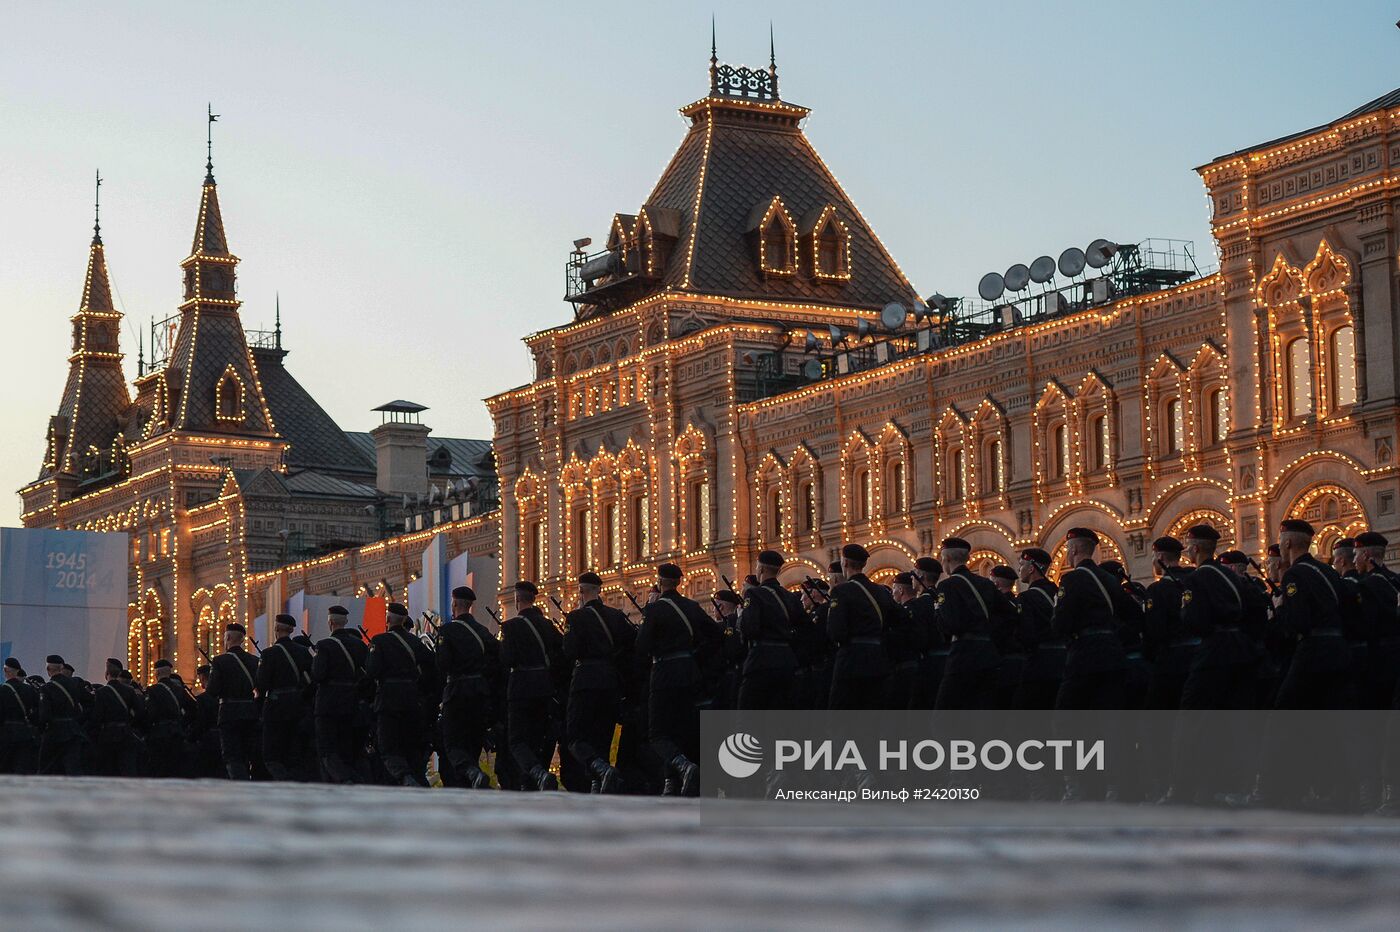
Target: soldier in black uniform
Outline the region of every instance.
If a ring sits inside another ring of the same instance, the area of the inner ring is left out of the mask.
[[[780,584],[777,578],[785,559],[777,550],[764,550],[758,554],[755,575],[757,584],[744,589],[739,628],[748,648],[742,671],[738,709],[791,709],[794,704],[794,681],[798,662],[792,647],[793,629],[802,613],[799,599]]]
[[[135,730],[145,722],[145,699],[122,678],[123,666],[120,660],[110,657],[105,663],[105,684],[95,691],[92,715],[95,733],[95,769],[98,774],[106,776],[134,777],[144,775],[144,745]]]
[[[148,769],[151,776],[159,778],[181,777],[193,775],[187,765],[189,753],[186,735],[198,713],[197,702],[174,672],[170,660],[161,657],[154,664],[156,682],[146,691],[146,742]]]
[[[1280,544],[1283,569],[1281,594],[1275,597],[1277,624],[1285,631],[1300,638],[1276,699],[1276,707],[1282,709],[1342,709],[1355,707],[1357,696],[1351,673],[1351,658],[1345,634],[1353,627],[1358,606],[1353,591],[1345,587],[1336,571],[1312,557],[1308,551],[1314,528],[1305,520],[1288,520],[1281,524]]]
[[[65,663],[60,655],[49,655],[46,659],[46,672],[49,678],[40,691],[42,701],[44,728],[39,750],[39,774],[61,773],[70,776],[81,776],[84,772],[83,759],[86,742],[85,727],[92,698],[74,678],[64,672]]]
[[[1181,709],[1250,709],[1254,703],[1254,669],[1259,659],[1248,632],[1262,628],[1269,608],[1256,587],[1247,585],[1241,577],[1214,559],[1220,533],[1208,525],[1197,525],[1186,532],[1186,552],[1197,569],[1184,579],[1181,600],[1181,618],[1187,634],[1202,641],[1194,655],[1181,695]]]
[[[1356,536],[1355,562],[1360,590],[1362,614],[1361,629],[1368,641],[1368,662],[1365,672],[1361,707],[1369,709],[1389,709],[1396,694],[1397,683],[1400,679],[1400,612],[1396,611],[1400,598],[1400,575],[1388,568],[1384,561],[1388,540],[1378,532],[1369,531]]]
[[[1088,528],[1071,528],[1067,534],[1066,546],[1068,569],[1060,576],[1060,589],[1052,619],[1052,630],[1057,636],[1069,639],[1064,677],[1056,701],[1056,708],[1064,710],[1090,709],[1109,710],[1120,709],[1125,705],[1127,657],[1118,633],[1121,625],[1134,622],[1142,610],[1119,585],[1119,580],[1099,567],[1091,558],[1098,544],[1098,535]]]
[[[848,579],[844,566],[843,561],[835,561],[829,564],[827,579],[828,587],[833,590]]]
[[[1359,575],[1355,562],[1355,551],[1356,541],[1352,538],[1343,537],[1336,541],[1333,545],[1331,554],[1330,565],[1342,578],[1355,578]]]
[[[507,693],[507,725],[511,756],[526,779],[525,788],[539,790],[558,790],[558,782],[541,756],[550,742],[550,716],[554,693],[553,670],[561,662],[562,636],[536,604],[538,589],[531,581],[523,580],[514,585],[516,615],[502,623],[501,662],[508,672]]]
[[[966,566],[972,548],[965,539],[953,537],[943,540],[940,557],[946,574],[937,587],[937,602],[940,630],[952,643],[935,706],[937,710],[996,709],[997,671],[1001,664],[1001,657],[993,640],[994,635],[1015,624],[1015,609],[988,578],[972,573]]]
[[[305,706],[311,681],[312,656],[310,651],[292,638],[297,620],[289,614],[277,614],[274,623],[275,642],[262,653],[255,680],[256,687],[262,700],[262,750],[264,766],[272,780],[293,781],[305,779],[300,738]]]
[[[926,650],[927,635],[911,610],[915,595],[916,585],[912,572],[899,572],[892,578],[890,587],[891,597],[899,609],[889,618],[884,640],[892,672],[886,682],[886,694],[883,707],[889,709],[910,709],[918,687],[919,663]]]
[[[1047,552],[1039,548],[1029,548],[1022,551],[1018,563],[1018,577],[1022,587],[1017,599],[1020,610],[1020,637],[1027,651],[1027,661],[1017,693],[1013,700],[1013,708],[1024,710],[1052,710],[1063,676],[1067,645],[1063,638],[1052,633],[1051,624],[1058,588],[1045,576],[1053,560]]]
[[[426,729],[425,692],[435,696],[430,684],[435,678],[431,676],[435,661],[429,648],[412,633],[410,616],[403,604],[391,603],[386,612],[387,630],[371,639],[365,666],[366,675],[376,682],[375,712],[377,749],[384,768],[393,779],[402,785],[424,787],[428,785],[425,772],[430,746],[430,737]]]
[[[4,681],[0,686],[0,774],[35,774],[38,766],[38,741],[36,726],[40,723],[42,711],[39,691],[25,680],[25,674],[19,661],[13,656],[4,660],[3,671]]]
[[[567,615],[562,647],[565,660],[574,666],[566,710],[566,731],[570,738],[568,750],[591,777],[591,791],[606,794],[620,791],[619,773],[610,763],[609,754],[616,725],[619,721],[623,686],[622,671],[631,667],[637,632],[624,613],[605,604],[601,598],[601,579],[596,573],[586,572],[578,577],[578,607]]]
[[[1173,537],[1163,536],[1153,542],[1153,567],[1160,574],[1158,579],[1147,586],[1143,610],[1143,640],[1145,656],[1153,663],[1146,701],[1147,709],[1176,709],[1180,707],[1182,689],[1201,639],[1187,630],[1182,621],[1181,602],[1186,580],[1193,570],[1180,564],[1183,545]]]
[[[466,788],[489,788],[490,780],[479,766],[493,712],[492,706],[500,678],[500,644],[487,628],[474,619],[472,612],[476,596],[469,586],[453,588],[451,602],[452,620],[442,625],[437,634],[436,664],[440,677],[444,680],[440,725],[445,753],[451,766],[444,771],[450,775],[451,785]]]
[[[748,649],[739,627],[739,610],[742,600],[738,593],[726,588],[715,591],[713,598],[717,621],[721,630],[720,660],[722,667],[709,708],[714,709],[738,709],[740,681]]]
[[[694,654],[704,645],[714,645],[721,637],[719,626],[708,618],[696,603],[677,592],[683,575],[678,565],[667,563],[657,568],[659,594],[645,609],[643,622],[636,641],[636,654],[640,661],[651,660],[648,700],[649,739],[653,749],[665,764],[667,790],[685,796],[698,795],[698,711],[700,672]]]
[[[868,551],[857,543],[843,546],[840,575],[845,580],[833,587],[827,619],[828,638],[836,646],[829,709],[880,709],[886,698],[886,684],[891,668],[884,640],[886,627],[899,610],[888,589],[872,582],[865,576],[864,568],[869,559]]]
[[[1006,565],[994,565],[988,577],[1004,601],[1010,602],[1010,616],[1016,620],[1001,626],[994,634],[994,643],[1001,657],[1000,665],[997,670],[994,702],[993,709],[1014,709],[1014,699],[1024,675],[1028,649],[1022,637],[1022,627],[1019,617],[1020,606],[1014,589],[1019,577],[1018,571]]]
[[[258,744],[258,708],[255,699],[255,681],[259,660],[245,651],[243,647],[247,628],[235,621],[227,625],[224,633],[225,653],[213,658],[206,693],[212,695],[218,703],[218,727],[222,760],[231,780],[252,780],[253,764]]]
[[[826,620],[830,587],[825,580],[809,577],[803,587],[801,598],[803,613],[794,627],[793,649],[797,659],[798,669],[794,683],[797,707],[801,709],[825,709],[830,690],[830,645],[827,639]]]
[[[906,606],[914,625],[921,652],[908,707],[912,710],[933,710],[943,677],[950,647],[939,626],[936,598],[936,588],[943,571],[937,559],[925,555],[915,561],[913,577],[918,593]]]
[[[347,629],[348,609],[338,605],[329,607],[327,621],[330,635],[318,642],[310,673],[317,688],[314,703],[315,745],[324,781],[344,784],[359,783],[358,762],[357,717],[368,647],[356,629]]]

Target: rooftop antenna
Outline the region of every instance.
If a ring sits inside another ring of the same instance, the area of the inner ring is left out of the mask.
[[[214,184],[214,177],[212,171],[212,124],[218,120],[220,116],[212,113],[212,102],[207,105],[207,149],[206,172],[205,184]]]
[[[280,350],[282,348],[280,316],[280,291],[275,292],[275,347]]]
[[[100,174],[100,168],[96,172],[95,192],[94,215],[94,232],[93,245],[101,244],[100,231],[100,188],[102,181]]]

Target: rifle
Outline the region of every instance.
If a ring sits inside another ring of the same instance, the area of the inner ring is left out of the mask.
[[[559,599],[551,594],[548,597],[562,615],[566,615],[567,613]]]
[[[248,640],[253,646],[259,657],[262,655],[262,650],[256,639],[249,636]]]
[[[815,584],[816,580],[808,574],[804,578],[805,587],[809,595],[815,601],[816,597],[820,596],[823,601],[829,601],[830,596],[828,592],[822,590]]]
[[[735,588],[731,580],[725,575],[721,573],[721,578],[725,585],[726,589],[737,596],[741,595]]]
[[[489,606],[483,605],[483,607],[493,620],[499,627],[500,623],[500,619],[497,613]]]
[[[196,648],[199,652],[204,658],[206,662],[212,665],[212,659],[208,653],[200,644],[196,644]]]
[[[625,589],[621,590],[637,611],[638,611],[641,621],[632,621],[629,617],[628,622],[635,627],[640,627],[641,623],[645,620],[645,614],[643,606],[639,603],[629,590]]]
[[[1277,586],[1267,575],[1260,565],[1251,557],[1246,555],[1247,562],[1258,573],[1260,578],[1266,585],[1271,595],[1277,593]]]

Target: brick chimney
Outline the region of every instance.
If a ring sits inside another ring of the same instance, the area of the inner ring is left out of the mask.
[[[428,490],[427,469],[427,438],[431,428],[420,422],[420,415],[427,407],[407,401],[397,400],[374,409],[382,414],[381,424],[369,433],[375,442],[377,471],[376,486],[381,492],[397,494],[423,494]]]

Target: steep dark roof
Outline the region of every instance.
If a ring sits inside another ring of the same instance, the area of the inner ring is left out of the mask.
[[[494,464],[489,458],[492,448],[491,441],[470,439],[435,437],[430,435],[427,439],[430,472],[436,476],[446,475],[458,478],[476,477],[481,478],[496,476]],[[376,457],[374,439],[368,432],[346,432],[345,436],[366,457],[373,463]],[[433,468],[433,459],[438,450],[445,448],[450,455],[450,465],[445,469]]]
[[[1212,163],[1276,146],[1292,140],[1305,137],[1325,130],[1337,124],[1351,120],[1371,112],[1387,110],[1400,106],[1400,87],[1368,102],[1329,122],[1273,139],[1217,157]]]
[[[256,485],[263,484],[264,494],[284,492],[293,497],[326,498],[341,498],[375,500],[379,494],[373,486],[354,482],[313,470],[293,470],[284,475],[269,469],[234,469],[235,479],[244,493],[255,489]]]
[[[253,352],[267,401],[280,435],[290,443],[286,458],[289,467],[327,469],[342,473],[360,474],[372,477],[376,470],[372,446],[368,456],[344,432],[287,369],[284,362],[287,351],[273,348],[255,348]]]

